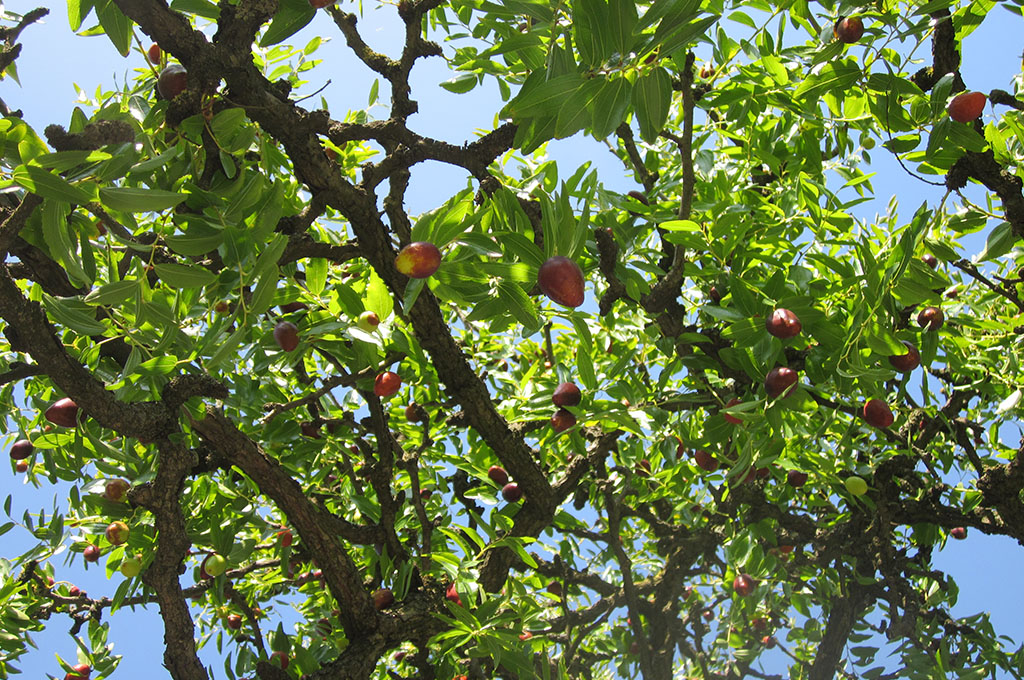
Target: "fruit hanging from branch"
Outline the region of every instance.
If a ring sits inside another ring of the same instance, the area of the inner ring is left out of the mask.
[[[948,106],[948,115],[952,120],[963,123],[968,123],[977,119],[982,115],[987,99],[986,95],[981,92],[972,91],[960,93],[951,100]]]
[[[767,332],[775,337],[782,339],[786,339],[794,337],[800,333],[802,329],[802,325],[796,314],[787,309],[781,308],[776,308],[766,319],[765,325]]]
[[[411,278],[422,279],[430,277],[439,269],[442,259],[440,251],[433,243],[420,241],[411,243],[401,249],[395,259],[395,267],[401,273]]]
[[[572,260],[563,256],[553,256],[544,262],[541,266],[538,273],[538,283],[543,293],[553,301],[564,306],[576,308],[584,302],[584,278],[581,268]]]

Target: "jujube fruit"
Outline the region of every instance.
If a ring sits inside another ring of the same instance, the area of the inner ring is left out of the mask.
[[[157,91],[163,99],[169,100],[173,99],[187,88],[187,72],[185,68],[179,64],[170,64],[161,71],[158,78],[157,87]]]
[[[789,310],[783,308],[779,308],[774,310],[767,318],[765,324],[768,333],[780,339],[786,339],[794,337],[800,333],[802,329],[802,325],[796,314]]]
[[[400,250],[395,260],[395,265],[399,272],[411,278],[421,279],[430,277],[439,269],[441,262],[441,254],[439,250],[433,243],[420,241],[408,244]]]
[[[563,256],[553,256],[542,264],[538,273],[538,283],[543,293],[555,302],[567,307],[577,307],[584,302],[584,280],[581,268],[572,260]]]
[[[951,100],[948,106],[948,114],[952,120],[963,123],[968,123],[978,118],[982,115],[987,99],[986,94],[979,92],[965,92],[958,95]]]

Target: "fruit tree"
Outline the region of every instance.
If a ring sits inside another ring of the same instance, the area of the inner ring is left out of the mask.
[[[1024,462],[1012,423],[1022,392],[1024,289],[1024,73],[995,73],[1001,89],[984,90],[960,71],[966,37],[993,22],[1022,22],[1022,0],[881,0],[875,3],[708,0],[402,0],[384,5],[405,36],[396,50],[380,47],[352,4],[288,0],[67,0],[72,30],[107,37],[131,76],[52,115],[42,130],[23,119],[16,87],[4,91],[0,207],[0,383],[12,477],[69,490],[54,513],[29,514],[19,489],[7,497],[1,531],[31,538],[32,548],[0,559],[0,679],[19,669],[38,629],[66,626],[82,647],[78,658],[54,662],[52,676],[116,678],[118,660],[108,643],[128,606],[157,610],[164,626],[163,666],[173,680],[463,678],[1022,678],[1019,631],[996,631],[986,616],[955,616],[956,584],[932,562],[949,537],[975,541],[1002,535],[1024,545]],[[437,91],[411,80],[426,61],[447,64],[449,93],[492,92],[492,126],[425,135],[416,118]],[[316,57],[328,38],[346,46],[354,64],[375,79],[365,111],[318,97],[317,87],[338,74]],[[9,82],[23,61],[43,58],[31,39],[42,10],[2,16],[0,68]],[[462,174],[463,187],[418,213],[408,207],[412,180],[441,166]],[[546,155],[552,141],[570,138],[595,148],[593,163],[574,164]],[[69,586],[70,574],[107,569],[106,593]],[[205,667],[196,650],[215,639],[224,671]],[[887,195],[897,179],[916,188],[902,204]],[[293,47],[307,25],[320,37]]]

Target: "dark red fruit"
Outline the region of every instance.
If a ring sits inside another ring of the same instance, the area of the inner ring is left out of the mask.
[[[645,194],[636,190],[632,190],[627,193],[628,197],[632,198],[645,206],[649,205],[649,201]]]
[[[308,306],[304,303],[296,301],[286,303],[279,306],[280,311],[283,313],[291,313],[299,311],[308,309]]]
[[[310,6],[315,9],[321,9],[334,4],[337,0],[309,0]]]
[[[740,574],[734,579],[733,588],[737,595],[746,596],[752,593],[757,586],[757,581],[747,574]]]
[[[123,479],[116,478],[107,482],[104,491],[104,497],[111,502],[119,503],[124,501],[130,485],[127,481]]]
[[[720,303],[722,296],[720,292],[716,286],[712,286],[709,291],[709,297],[713,303],[717,304]]]
[[[968,123],[978,118],[982,115],[987,99],[986,94],[979,92],[965,92],[958,95],[952,99],[948,106],[948,113],[951,119],[958,122]]]
[[[398,374],[390,371],[380,373],[376,376],[374,386],[374,392],[376,396],[386,398],[395,394],[401,389],[401,379]]]
[[[771,649],[775,647],[777,643],[776,638],[772,636],[764,636],[762,639],[762,643],[767,649]]]
[[[944,319],[944,314],[940,308],[932,306],[928,306],[920,311],[917,317],[918,324],[928,331],[936,331],[943,325]]]
[[[101,555],[101,551],[99,547],[91,543],[90,545],[86,546],[83,552],[83,558],[88,562],[97,562]]]
[[[791,389],[797,382],[799,377],[797,372],[787,367],[774,367],[767,375],[764,382],[766,391],[769,397],[773,399],[779,397]]]
[[[313,422],[305,421],[300,424],[300,430],[303,436],[314,439],[320,439],[321,437],[319,426]]]
[[[920,355],[918,349],[911,343],[904,341],[908,353],[901,355],[894,355],[889,357],[890,364],[897,370],[903,372],[908,372],[913,370],[920,365]]]
[[[743,423],[741,419],[727,413],[723,413],[723,416],[726,421],[732,424],[738,425]],[[726,405],[726,409],[739,404],[742,401],[738,398],[732,398]]]
[[[501,466],[491,466],[488,470],[488,476],[496,485],[504,487],[510,481],[506,471]]]
[[[634,470],[635,474],[645,478],[650,476],[652,472],[652,467],[649,459],[645,458],[640,461],[635,465]]]
[[[79,664],[72,667],[72,670],[65,675],[65,680],[87,680],[90,676],[92,668],[89,664]]]
[[[276,324],[273,331],[273,336],[276,342],[283,351],[290,352],[297,348],[299,341],[297,327],[293,324],[287,321],[283,321]]]
[[[836,22],[834,29],[834,33],[841,42],[848,44],[853,44],[860,40],[864,32],[863,21],[858,17],[845,17]]]
[[[873,427],[882,428],[887,428],[893,424],[894,420],[894,416],[888,405],[883,401],[879,399],[871,399],[864,404],[863,411],[863,416],[866,422]]]
[[[393,592],[387,588],[383,588],[376,590],[373,594],[374,607],[379,611],[387,608],[394,604],[395,600]]]
[[[430,277],[439,269],[442,259],[440,251],[433,243],[420,241],[411,243],[402,248],[395,260],[395,265],[399,272],[411,278],[421,279]]]
[[[271,662],[277,664],[283,671],[289,666],[290,660],[287,654],[283,651],[275,651],[270,656]]]
[[[546,588],[547,592],[553,595],[558,598],[561,598],[563,595],[563,589],[562,584],[556,581],[552,581]]]
[[[949,531],[951,537],[958,540],[964,540],[967,536],[967,529],[964,527],[955,527]]]
[[[559,408],[551,418],[550,421],[552,427],[556,432],[560,433],[573,427],[576,423],[576,418],[571,412],[564,408]]]
[[[459,595],[457,591],[454,583],[450,584],[446,590],[446,599],[456,605],[461,607],[463,604]]]
[[[504,499],[510,503],[515,503],[522,499],[523,493],[519,486],[515,483],[508,483],[503,487],[501,492]]]
[[[553,404],[559,407],[572,406],[577,406],[581,401],[581,391],[573,382],[565,382],[558,385],[554,391],[552,398]]]
[[[806,482],[808,478],[807,473],[797,470],[790,470],[787,474],[787,483],[793,487],[802,487]]]
[[[540,268],[538,274],[538,283],[543,293],[556,303],[569,307],[577,307],[584,302],[584,278],[580,267],[572,260],[563,256],[555,256],[548,259]]]
[[[699,449],[694,452],[694,462],[702,469],[708,472],[712,472],[718,469],[719,463],[713,456],[703,449]]]
[[[24,439],[16,441],[11,447],[10,454],[11,459],[19,461],[28,458],[34,450],[34,445],[28,440]]]
[[[45,411],[44,416],[47,420],[55,425],[65,427],[75,427],[77,423],[77,417],[79,408],[75,402],[69,398],[63,398],[54,403]]]
[[[158,78],[157,87],[157,91],[163,99],[170,100],[182,93],[187,87],[187,72],[185,68],[179,64],[170,64],[161,71]]]
[[[235,630],[239,630],[242,626],[242,619],[240,615],[235,614],[231,614],[227,616],[226,622],[229,629]]]
[[[147,54],[148,59],[153,65],[157,65],[161,62],[162,51],[158,44],[153,43],[148,49]]]
[[[410,422],[421,422],[426,420],[426,414],[421,406],[420,406],[414,402],[406,406],[404,413],[407,421]]]
[[[802,329],[802,325],[798,317],[791,310],[780,308],[774,310],[766,319],[765,326],[768,333],[778,338],[783,339],[794,337],[800,333]]]
[[[285,528],[277,532],[278,541],[282,547],[289,547],[293,544],[294,538],[293,532],[289,528]]]
[[[21,473],[25,473],[29,469],[29,465],[27,460],[20,460],[15,462],[15,466],[16,472]]]
[[[921,260],[931,268],[934,269],[938,266],[938,260],[936,256],[930,253],[927,253],[921,257]]]

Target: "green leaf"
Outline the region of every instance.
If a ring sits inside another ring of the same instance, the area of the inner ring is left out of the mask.
[[[468,92],[475,88],[478,83],[478,76],[474,73],[463,73],[440,83],[441,87],[451,92],[460,94]]]
[[[159,212],[175,206],[188,198],[186,194],[156,189],[147,189],[132,187],[117,188],[113,187],[104,187],[99,190],[100,199],[104,206],[117,211],[126,212]]]
[[[282,0],[273,20],[259,41],[260,47],[268,47],[282,42],[303,28],[312,21],[316,13],[315,9],[311,7],[307,0]]]
[[[375,271],[371,270],[366,290],[366,296],[365,309],[372,311],[378,314],[379,318],[383,320],[390,316],[393,309],[393,299],[385,282],[377,275]]]
[[[12,174],[12,178],[15,183],[45,198],[73,204],[87,204],[95,199],[93,186],[89,185],[93,192],[87,191],[80,186],[70,184],[65,180],[54,173],[43,168],[32,165],[22,165],[15,168]]]
[[[69,23],[71,30],[77,32],[81,27],[84,20],[95,6],[93,0],[67,0],[67,11]]]
[[[319,296],[324,290],[329,268],[329,264],[326,258],[310,258],[305,267],[306,279],[306,285],[309,291],[315,295]]]
[[[531,76],[524,85],[520,92],[505,108],[506,114],[517,119],[527,116],[555,115],[565,100],[584,85],[584,79],[579,73],[571,73],[558,76],[550,80],[536,80]]]
[[[140,286],[139,280],[123,280],[105,284],[93,290],[84,298],[85,302],[91,305],[109,306],[117,305],[135,295]]]
[[[620,125],[625,117],[630,101],[632,86],[629,80],[623,77],[613,77],[605,80],[604,85],[598,95],[592,102],[592,117],[591,132],[596,139],[604,139]]]
[[[57,298],[43,294],[43,304],[49,317],[58,324],[82,334],[90,336],[103,334],[106,329],[105,325],[95,320],[94,316],[95,310],[87,306],[83,301],[70,298]]]
[[[176,11],[199,16],[217,22],[220,15],[218,6],[214,3],[207,0],[173,0],[170,4],[170,8]]]
[[[200,267],[175,263],[158,263],[153,266],[160,279],[169,286],[183,288],[200,288],[211,284],[216,280],[216,276],[209,271]]]
[[[610,33],[610,41],[613,51],[623,55],[629,54],[633,47],[633,31],[638,19],[636,3],[632,0],[609,0],[608,26]]]
[[[564,138],[570,136],[588,125],[590,121],[590,115],[593,105],[604,85],[604,79],[588,79],[582,87],[571,94],[562,105],[558,115],[555,132],[556,138]]]
[[[642,138],[648,142],[654,142],[658,136],[665,124],[671,104],[672,90],[671,79],[667,71],[661,66],[642,75],[637,81],[634,87],[633,98],[634,108],[636,112]]]
[[[132,44],[133,32],[133,23],[117,6],[112,0],[100,0],[96,7],[98,19],[106,34],[120,54],[125,57],[129,55]]]
[[[998,258],[1007,253],[1012,249],[1016,241],[1016,239],[1012,232],[1010,223],[1003,222],[992,229],[987,238],[985,247],[982,252],[978,257],[979,261],[986,261]]]
[[[582,66],[593,68],[599,66],[612,55],[613,48],[613,36],[609,22],[609,8],[604,0],[578,0],[573,3],[572,24],[574,43],[580,56],[580,62]]]
[[[91,285],[92,280],[84,271],[81,259],[76,249],[76,243],[70,232],[68,217],[70,207],[64,202],[47,199],[43,204],[42,215],[43,234],[52,256],[65,267],[69,275],[80,284]]]

